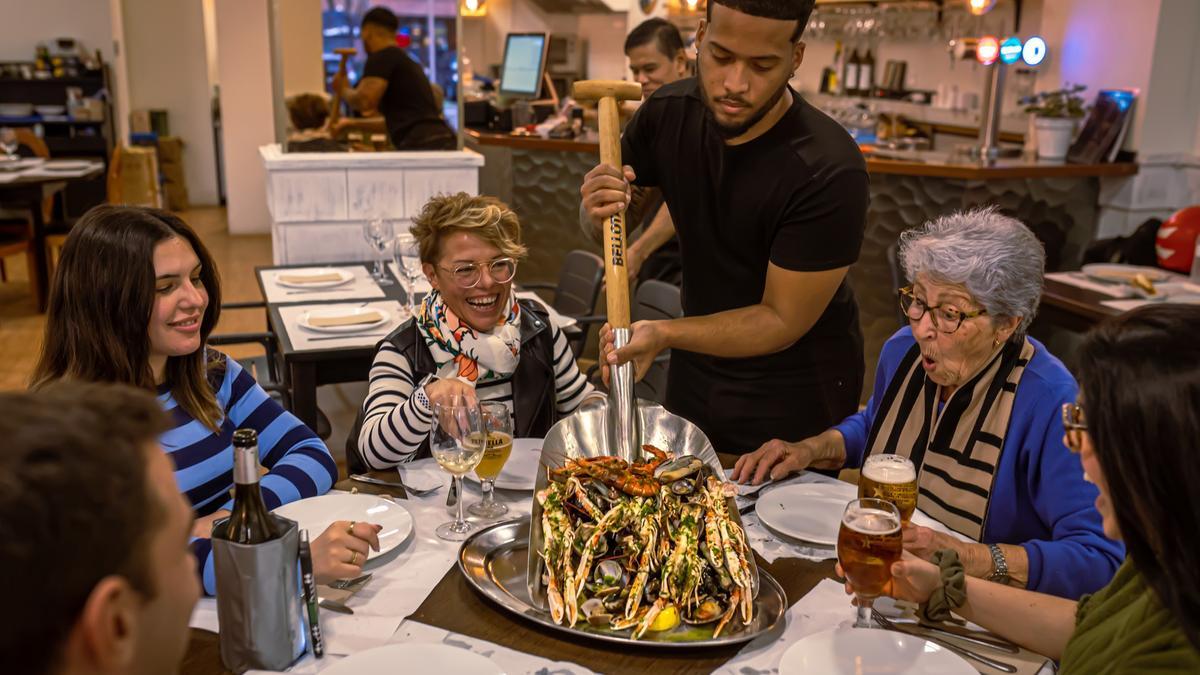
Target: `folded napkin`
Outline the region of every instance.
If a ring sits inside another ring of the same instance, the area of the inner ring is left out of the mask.
[[[398,470],[402,482],[407,486],[417,490],[430,490],[447,484],[448,475],[437,465],[435,460],[428,458],[399,465]]]
[[[326,327],[343,326],[376,323],[383,319],[383,315],[377,311],[373,311],[359,312],[351,314],[328,316],[309,316],[308,323],[313,326],[320,327]]]
[[[277,280],[282,282],[296,284],[316,283],[342,280],[342,276],[336,272],[321,272],[317,273],[283,273],[276,276]]]

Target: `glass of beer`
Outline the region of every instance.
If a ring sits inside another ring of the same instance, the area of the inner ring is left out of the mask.
[[[897,507],[903,523],[908,525],[917,506],[918,487],[915,465],[906,457],[893,454],[877,454],[868,456],[864,462],[861,472],[858,493],[859,498],[877,498],[891,502]]]
[[[482,415],[478,403],[468,403],[459,397],[448,403],[434,403],[433,408],[433,418],[430,433],[430,445],[431,453],[440,466],[451,475],[457,494],[462,495],[462,477],[476,467],[484,455]],[[465,520],[463,513],[463,498],[457,500],[457,513],[454,521],[440,525],[436,530],[437,537],[451,541],[461,541],[467,537],[473,526]]]
[[[871,628],[876,627],[870,618],[874,599],[882,594],[891,577],[891,565],[900,559],[902,548],[901,521],[899,511],[891,502],[879,499],[861,498],[850,502],[845,509],[839,531],[837,548],[839,564],[857,598],[857,616],[854,628]]]
[[[497,518],[507,513],[508,509],[506,505],[495,501],[494,490],[494,483],[511,453],[513,428],[511,415],[507,406],[503,402],[493,401],[480,402],[486,438],[483,458],[475,468],[475,473],[480,478],[483,497],[481,501],[471,505],[468,510],[471,514],[484,518]]]

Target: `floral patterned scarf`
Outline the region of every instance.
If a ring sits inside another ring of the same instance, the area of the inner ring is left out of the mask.
[[[511,304],[508,312],[490,332],[476,332],[451,311],[438,291],[434,290],[425,296],[416,319],[418,328],[437,366],[437,378],[457,378],[473,385],[511,377],[518,363],[520,348],[520,308],[512,292],[506,300]]]

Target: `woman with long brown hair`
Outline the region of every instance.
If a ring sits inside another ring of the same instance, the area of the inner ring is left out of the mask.
[[[267,508],[327,492],[338,475],[336,466],[325,444],[296,418],[277,404],[236,361],[205,345],[220,316],[220,279],[212,258],[195,232],[182,220],[168,212],[147,208],[101,205],[85,213],[69,234],[52,284],[42,353],[33,378],[34,389],[59,379],[125,383],[158,393],[160,402],[171,417],[172,427],[159,438],[174,463],[176,480],[195,508],[194,548],[206,593],[216,592],[209,536],[214,522],[228,514],[232,484],[232,432],[249,426],[258,432],[261,464],[270,471],[260,481]],[[369,524],[335,523],[313,543],[315,573],[327,580],[357,575],[370,547],[378,547],[377,528]]]

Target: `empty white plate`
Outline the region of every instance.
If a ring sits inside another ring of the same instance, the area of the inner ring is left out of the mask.
[[[403,672],[420,673],[436,673],[440,675],[504,675],[504,671],[486,657],[464,649],[439,643],[414,643],[389,645],[352,654],[321,671],[325,675],[392,675]]]
[[[831,546],[836,545],[842,516],[848,502],[857,497],[857,487],[850,483],[805,483],[785,485],[762,493],[755,505],[756,514],[764,525],[785,535],[808,542]]]
[[[862,629],[840,627],[807,636],[796,642],[784,653],[779,666],[780,675],[926,675],[977,675],[977,671],[960,657],[941,646],[911,635],[880,629]]]
[[[413,531],[413,518],[405,508],[388,500],[373,495],[335,493],[299,500],[276,508],[272,513],[297,522],[300,529],[308,529],[310,540],[316,539],[335,521],[368,522],[384,526],[379,533],[380,551],[369,551],[368,561],[384,555],[401,545]]]
[[[276,272],[275,281],[278,285],[290,288],[303,289],[312,289],[336,287],[347,283],[354,279],[354,273],[348,270],[337,268],[306,268],[302,269],[282,270]],[[311,282],[284,281],[278,277],[291,275],[312,276],[319,276],[327,274],[337,274],[339,278],[334,280]]]
[[[305,312],[299,321],[299,325],[308,330],[324,333],[355,333],[367,331],[388,323],[391,319],[391,313],[385,309],[373,307],[340,307],[328,309],[316,309]],[[374,321],[344,325],[326,326],[318,326],[311,323],[312,318],[336,318],[361,315],[371,313],[379,314],[380,318]]]
[[[508,490],[530,491],[535,488],[540,462],[541,451],[544,439],[538,438],[514,438],[512,451],[509,458],[502,469],[495,483],[495,487]],[[476,483],[481,482],[474,472],[465,475],[466,480]]]

